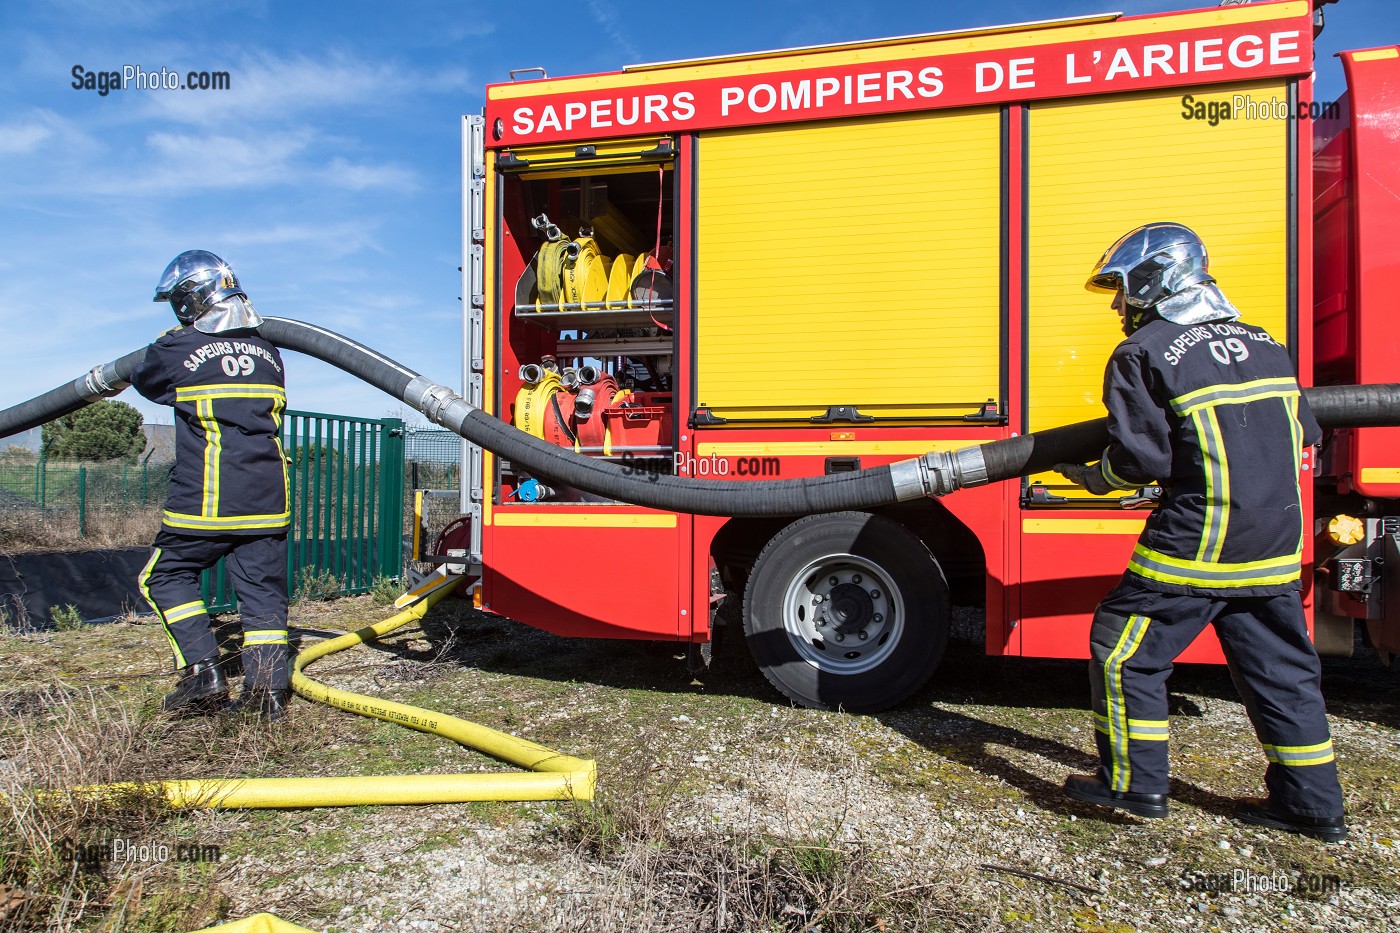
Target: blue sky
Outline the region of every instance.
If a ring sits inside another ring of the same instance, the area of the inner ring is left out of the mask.
[[[642,5],[603,0],[517,7],[479,2],[271,2],[228,0],[216,5],[185,0],[0,0],[0,374],[0,407],[11,405],[149,341],[174,321],[167,305],[150,302],[154,284],[167,261],[185,248],[207,248],[229,259],[259,310],[337,328],[454,387],[460,380],[460,114],[480,112],[485,84],[505,79],[510,68],[544,66],[552,76],[614,70],[625,64],[971,27],[1117,10],[1131,14],[1215,5],[1197,0],[981,0],[977,3],[837,2],[818,0]],[[1400,42],[1400,5],[1393,0],[1346,0],[1328,8],[1329,26],[1319,44],[1319,97],[1331,99],[1343,88],[1336,50]],[[294,408],[378,417],[400,409],[394,400],[313,360],[291,358],[288,391]],[[72,89],[72,69],[117,70],[128,63],[149,71],[229,71],[231,91],[94,91]],[[156,422],[171,416],[128,391],[121,396]]]

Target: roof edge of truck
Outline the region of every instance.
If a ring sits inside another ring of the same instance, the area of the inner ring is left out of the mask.
[[[1072,25],[1083,25],[1115,21],[1123,17],[1121,11],[1091,15],[1067,17],[1010,24],[921,33],[874,39],[803,46],[647,63],[626,65],[621,69],[623,73],[630,73],[754,59],[793,56],[817,52],[851,50],[935,39],[982,36]]]

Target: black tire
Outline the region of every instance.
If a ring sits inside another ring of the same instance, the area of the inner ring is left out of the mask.
[[[788,525],[768,542],[755,562],[743,599],[744,631],[751,651],[764,676],[789,699],[806,707],[868,713],[886,709],[908,698],[927,681],[943,656],[951,618],[948,587],[939,564],[923,542],[902,525],[890,519],[861,512],[844,512],[804,517]]]

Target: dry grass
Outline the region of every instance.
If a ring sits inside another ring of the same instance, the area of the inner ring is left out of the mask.
[[[81,789],[125,782],[144,783],[221,774],[250,775],[273,773],[284,754],[305,754],[308,738],[233,718],[175,720],[159,712],[154,697],[133,704],[129,691],[114,686],[74,688],[57,680],[43,688],[0,690],[0,861],[0,930],[190,930],[223,919],[230,899],[221,889],[219,865],[183,863],[176,846],[192,841],[201,846],[211,845],[209,814],[171,810],[160,797],[138,792],[96,795]],[[112,848],[120,839],[127,847],[166,846],[166,858],[121,860]],[[1,654],[20,646],[23,639],[7,635]]]
[[[78,518],[75,512],[64,510],[0,510],[0,553],[19,553],[38,551],[79,551],[149,545],[159,529],[162,515],[160,507],[143,509],[92,509],[87,513],[85,533],[80,533]]]
[[[0,883],[27,893],[5,920],[19,928],[68,929],[80,924],[130,880],[125,870],[87,870],[75,856],[78,848],[116,838],[149,838],[169,816],[160,802],[148,796],[126,794],[104,799],[74,793],[75,789],[103,783],[146,779],[165,764],[160,754],[161,740],[169,726],[114,702],[105,690],[93,689],[70,691],[58,687],[5,694],[0,729],[8,753],[0,767],[0,791],[6,800],[0,815]]]

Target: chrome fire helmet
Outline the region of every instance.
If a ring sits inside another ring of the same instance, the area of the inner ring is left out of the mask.
[[[1208,272],[1208,253],[1200,238],[1186,226],[1175,223],[1153,223],[1136,228],[1123,236],[1107,250],[1095,268],[1089,282],[1092,287],[1122,291],[1122,300],[1129,309],[1151,309],[1163,300],[1192,286],[1216,281]]]
[[[253,307],[232,269],[219,256],[204,250],[190,250],[177,255],[165,269],[155,291],[153,301],[168,301],[180,322],[208,334],[255,327],[261,323],[261,318]]]
[[[1182,325],[1224,320],[1237,320],[1241,315],[1224,295],[1210,273],[1207,251],[1201,239],[1186,226],[1174,223],[1154,223],[1137,228],[1116,241],[1099,261],[1088,283],[1090,287],[1116,291],[1113,306],[1121,314],[1124,333],[1129,336],[1150,320],[1159,318]]]

